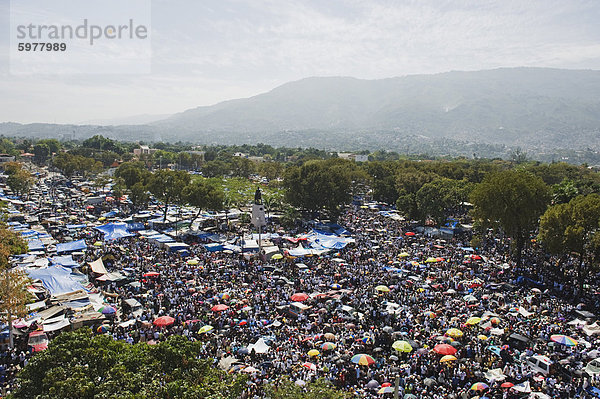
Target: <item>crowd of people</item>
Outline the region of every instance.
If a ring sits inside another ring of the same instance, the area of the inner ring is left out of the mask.
[[[90,228],[72,238],[85,238],[89,245],[81,268],[119,311],[96,333],[111,334],[117,341],[155,343],[177,334],[203,343],[201,356],[214,359],[214,364],[229,373],[246,373],[249,377],[245,398],[263,397],[265,384],[277,384],[283,376],[301,386],[322,377],[340,389],[362,398],[390,397],[397,384],[402,398],[445,398],[590,397],[598,381],[597,374],[585,370],[586,365],[600,355],[600,342],[595,330],[584,329],[595,321],[578,319],[578,311],[595,311],[592,303],[580,303],[572,281],[557,281],[557,265],[533,252],[526,252],[522,268],[516,269],[504,240],[485,239],[480,248],[471,248],[468,232],[445,240],[417,232],[412,224],[360,206],[349,206],[338,221],[356,241],[322,256],[288,257],[283,248],[291,244],[283,231],[275,242],[282,247],[283,259],[241,255],[230,251],[210,252],[197,240],[190,242],[187,256],[167,251],[139,236],[104,242],[103,247],[91,245],[103,236]],[[127,271],[132,280],[123,284],[98,282],[87,264],[103,256],[107,270]],[[8,353],[5,364],[23,364],[27,357]],[[123,305],[130,298],[142,304],[139,310]],[[279,226],[268,226],[268,230],[277,231]]]

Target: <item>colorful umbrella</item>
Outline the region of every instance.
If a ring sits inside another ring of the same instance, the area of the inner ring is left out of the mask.
[[[291,300],[294,301],[298,302],[302,302],[308,299],[309,298],[308,294],[304,293],[296,293],[291,296]]]
[[[466,322],[466,324],[471,325],[475,325],[480,323],[482,319],[479,317],[470,317]]]
[[[175,320],[173,317],[167,316],[161,316],[154,320],[153,324],[156,326],[161,327],[165,327],[173,324]]]
[[[446,335],[447,335],[453,338],[459,338],[463,336],[463,332],[460,330],[456,328],[452,328],[446,331]]]
[[[320,353],[318,350],[314,349],[311,350],[309,350],[307,354],[308,354],[309,357],[315,357],[321,354]]]
[[[375,360],[370,356],[366,354],[356,354],[351,358],[351,362],[356,364],[369,366],[375,363]]]
[[[433,349],[433,351],[439,354],[444,355],[452,355],[456,354],[457,350],[457,349],[452,346],[448,344],[437,344]]]
[[[400,341],[396,341],[392,344],[392,348],[399,352],[403,352],[407,353],[412,352],[413,348],[407,341],[401,340]]]
[[[304,367],[312,371],[316,371],[317,369],[316,365],[310,362],[304,362],[302,365],[302,367]]]
[[[148,272],[144,274],[143,273],[143,277],[157,277],[161,275],[157,272]]]
[[[238,324],[238,326],[243,326],[247,325],[247,321],[248,320],[245,319],[241,320]]]
[[[378,390],[378,394],[393,393],[394,393],[395,389],[396,388],[389,386],[385,386],[387,387],[382,387]]]
[[[221,293],[217,295],[218,298],[222,300],[226,300],[230,299],[230,295],[227,293]]]
[[[484,390],[489,388],[490,387],[486,384],[482,382],[477,382],[472,385],[470,389],[476,391]]]
[[[336,344],[335,344],[331,342],[326,342],[321,345],[321,349],[324,351],[333,350],[336,348]]]
[[[374,343],[373,337],[367,335],[360,339],[364,344],[370,345]]]
[[[434,263],[438,261],[437,258],[432,257],[428,257],[425,262],[426,263]]]
[[[226,311],[230,307],[224,304],[219,304],[214,306],[210,309],[214,312]]]
[[[109,330],[104,326],[102,325],[98,327],[97,330],[98,333],[105,333]]]
[[[451,355],[444,355],[440,360],[440,362],[448,362],[457,360],[457,358],[455,356]]]
[[[202,327],[197,331],[200,333],[206,333],[214,329],[214,327],[210,325],[206,325]]]
[[[99,312],[105,315],[109,315],[114,314],[116,313],[116,309],[114,307],[110,306],[104,306],[99,309]]]
[[[333,285],[332,283],[330,287],[333,289],[339,289],[343,287],[339,284],[335,283]]]
[[[575,346],[579,343],[576,340],[568,336],[559,334],[557,335],[551,335],[550,339],[554,342],[567,346]]]
[[[436,317],[436,313],[432,311],[426,311],[424,314],[425,316],[430,318],[434,318]]]

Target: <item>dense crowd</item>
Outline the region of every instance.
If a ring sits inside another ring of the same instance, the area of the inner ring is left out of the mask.
[[[125,271],[135,282],[124,284],[95,282],[119,311],[97,333],[111,334],[117,341],[154,343],[176,334],[204,343],[201,357],[214,358],[215,365],[230,373],[248,373],[247,398],[262,397],[264,386],[284,376],[301,385],[321,377],[343,390],[365,398],[390,396],[381,389],[398,384],[403,397],[434,398],[465,398],[479,395],[491,398],[536,397],[582,397],[599,381],[583,370],[587,363],[599,355],[600,342],[596,334],[586,335],[580,323],[572,323],[578,310],[594,310],[592,305],[578,304],[575,284],[560,280],[560,267],[533,251],[527,252],[521,270],[516,269],[503,242],[487,236],[479,249],[470,248],[468,233],[445,240],[416,233],[408,223],[353,205],[340,217],[339,224],[349,231],[356,242],[326,255],[264,260],[227,252],[208,252],[200,241],[191,242],[188,256],[172,253],[138,236],[105,243],[102,247],[91,245],[102,236],[90,230],[77,233],[89,243],[82,265],[103,256],[108,270]],[[8,366],[27,363],[26,354],[5,352],[4,363]],[[135,299],[142,305],[139,313],[122,304],[125,299]],[[545,371],[528,360],[538,357],[552,365]],[[170,315],[174,320],[165,326],[155,325],[156,318]],[[284,233],[275,243],[285,248],[287,242]],[[94,281],[94,276],[88,267],[81,268]],[[5,368],[0,368],[0,378],[5,378]]]

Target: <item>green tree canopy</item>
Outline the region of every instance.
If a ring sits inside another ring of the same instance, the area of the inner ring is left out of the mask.
[[[176,171],[165,169],[161,169],[153,174],[149,181],[148,188],[151,193],[159,200],[163,202],[164,206],[164,216],[163,220],[166,220],[168,206],[173,203],[178,204],[182,204],[184,199],[183,191],[190,181],[190,176],[187,172],[181,171]]]
[[[168,398],[199,399],[210,398],[215,399],[238,398],[245,386],[245,377],[229,375],[214,367],[210,359],[201,359],[199,356],[203,342],[192,342],[181,336],[174,336],[155,346],[150,346],[144,343],[130,345],[122,341],[115,341],[111,336],[105,335],[94,336],[89,329],[81,329],[75,332],[64,333],[52,340],[47,350],[37,354],[21,372],[18,377],[20,385],[12,397],[16,399],[21,398],[57,399],[68,398],[88,399],[103,398]]]
[[[545,210],[550,200],[550,192],[548,187],[541,178],[525,171],[519,170],[508,170],[486,176],[482,182],[476,185],[471,194],[471,201],[474,206],[473,216],[484,226],[500,227],[513,241],[517,263],[520,267],[522,251],[532,231],[538,226],[539,218]]]
[[[575,254],[579,259],[577,271],[581,294],[585,278],[591,269],[591,265],[597,263],[600,259],[600,194],[591,194],[586,196],[578,196],[567,203],[550,206],[541,218],[540,224],[539,239],[547,250],[551,253],[559,255]]]

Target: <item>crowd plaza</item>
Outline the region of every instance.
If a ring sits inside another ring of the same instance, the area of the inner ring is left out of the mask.
[[[116,201],[91,204],[78,185],[65,187],[65,181],[51,176],[35,188],[51,202],[9,200],[9,225],[29,241],[29,253],[11,259],[14,265],[26,271],[34,283],[28,288],[39,300],[29,305],[30,315],[15,322],[16,349],[4,347],[0,377],[5,388],[10,388],[18,371],[59,332],[88,326],[97,334],[106,334],[129,343],[145,342],[152,345],[174,334],[203,343],[201,357],[213,359],[214,365],[229,373],[244,373],[249,376],[246,397],[261,397],[262,387],[285,376],[301,386],[320,377],[360,398],[392,398],[397,387],[400,398],[568,398],[597,396],[600,370],[600,328],[596,322],[594,301],[583,302],[572,282],[559,280],[545,264],[552,260],[527,251],[521,269],[517,269],[504,242],[488,236],[479,248],[471,248],[468,233],[442,239],[401,219],[397,214],[356,204],[346,208],[336,225],[306,225],[287,231],[270,223],[260,237],[231,227],[226,235],[213,231],[155,231],[165,227],[161,212],[125,214]]]

